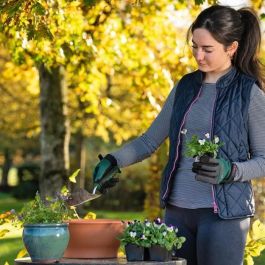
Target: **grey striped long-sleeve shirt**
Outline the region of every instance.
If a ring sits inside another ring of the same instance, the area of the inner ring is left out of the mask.
[[[237,166],[237,171],[235,181],[245,181],[260,177],[265,176],[265,95],[257,85],[253,85],[248,113],[249,142],[250,144],[250,158],[248,161],[235,163]],[[146,132],[140,136],[111,154],[117,159],[119,167],[124,167],[143,160],[151,155],[169,135],[170,120],[173,107],[175,93],[175,89],[172,89],[161,111]],[[185,148],[182,148],[182,152],[178,170],[174,178],[174,182],[170,199],[170,203],[177,206],[187,208],[197,208],[212,207],[211,185],[206,183],[200,182],[195,180],[195,174],[191,171],[193,159],[184,157]],[[215,84],[204,83],[202,88],[202,92],[199,98],[193,106],[187,116],[185,126],[188,132],[186,136],[189,139],[191,135],[196,134],[200,137],[205,138],[204,134],[210,132],[211,120],[214,100],[216,93],[216,88]],[[182,142],[185,141],[185,136],[182,136]]]

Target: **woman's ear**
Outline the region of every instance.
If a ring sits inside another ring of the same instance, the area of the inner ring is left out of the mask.
[[[237,41],[234,41],[231,45],[227,47],[227,51],[231,58],[232,58],[236,51],[237,51],[239,44]]]

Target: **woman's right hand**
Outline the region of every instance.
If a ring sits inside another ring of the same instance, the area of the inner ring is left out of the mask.
[[[122,173],[117,165],[117,161],[114,156],[113,156],[109,154],[104,157],[101,156],[103,155],[99,155],[100,162],[99,162],[95,168],[93,175],[93,182],[94,188],[97,187],[97,190],[102,193],[105,193],[107,189],[112,187],[115,186],[119,179],[115,177],[116,173]]]

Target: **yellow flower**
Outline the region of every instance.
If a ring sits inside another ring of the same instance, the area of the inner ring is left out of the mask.
[[[92,212],[88,212],[84,217],[84,219],[88,219],[95,220],[96,218],[96,214]]]

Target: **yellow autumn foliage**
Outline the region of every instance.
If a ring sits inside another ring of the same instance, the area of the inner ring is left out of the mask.
[[[251,257],[255,257],[260,256],[261,252],[265,249],[265,224],[261,222],[261,221],[257,219],[253,223],[251,228],[247,236],[247,240],[245,250],[244,258],[246,265],[253,265],[254,263],[253,258]]]

